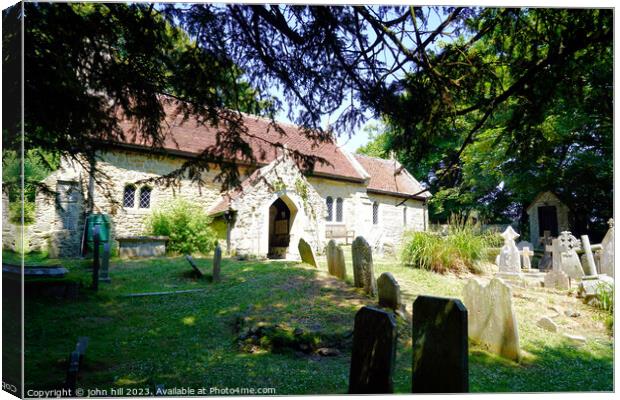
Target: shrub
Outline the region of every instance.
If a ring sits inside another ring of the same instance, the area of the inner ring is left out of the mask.
[[[478,272],[477,264],[486,257],[486,242],[484,237],[476,232],[475,226],[464,223],[455,223],[450,226],[447,236],[442,236],[434,233],[422,232],[411,232],[404,239],[404,245],[401,255],[401,259],[404,264],[441,273],[448,270],[459,271],[466,269],[473,272]]]
[[[174,253],[188,254],[195,253],[208,253],[215,248],[216,239],[216,234],[210,226],[212,220],[199,205],[195,204],[180,198],[170,204],[152,212],[147,221],[148,234],[170,237],[167,246],[167,250]]]
[[[24,200],[22,208],[22,202],[18,201],[9,204],[9,218],[10,222],[17,224],[21,224],[22,212],[23,210],[24,221],[24,225],[28,225],[34,223],[35,219],[35,202],[25,201]]]

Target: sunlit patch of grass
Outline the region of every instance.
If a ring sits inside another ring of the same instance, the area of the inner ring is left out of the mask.
[[[26,387],[31,388],[55,388],[65,380],[67,359],[79,336],[89,336],[91,340],[79,385],[85,388],[123,386],[210,387],[275,387],[278,394],[326,394],[347,393],[350,349],[342,348],[340,356],[316,358],[287,353],[276,353],[260,348],[254,353],[242,353],[237,346],[236,321],[246,318],[248,324],[280,325],[288,331],[301,328],[312,334],[342,336],[351,333],[355,314],[362,305],[375,302],[351,285],[353,276],[350,247],[344,247],[349,281],[341,282],[327,276],[324,258],[320,259],[320,269],[287,262],[239,261],[224,259],[222,265],[222,281],[218,283],[193,279],[182,274],[192,269],[183,257],[126,261],[114,259],[111,268],[112,284],[100,286],[98,294],[89,290],[88,260],[61,260],[85,286],[78,302],[32,299],[26,302]],[[472,346],[470,357],[470,386],[475,392],[504,391],[590,390],[610,390],[612,386],[612,339],[605,333],[602,321],[586,322],[606,312],[574,302],[574,307],[582,313],[579,322],[588,333],[587,343],[580,347],[571,346],[559,335],[540,330],[535,324],[538,314],[530,312],[533,307],[544,314],[547,303],[555,305],[574,300],[564,294],[541,291],[527,294],[543,301],[538,305],[517,297],[514,302],[519,324],[521,344],[527,355],[521,365],[505,361]],[[466,279],[460,276],[404,267],[394,258],[375,256],[375,276],[388,271],[393,273],[401,287],[408,311],[415,298],[422,294],[460,298]],[[411,340],[409,323],[399,318],[395,387],[397,392],[406,393],[411,390]],[[125,294],[189,289],[206,287],[206,291],[176,295],[129,298]],[[211,271],[211,258],[195,258],[202,271]],[[575,321],[562,316],[559,321],[568,331]],[[598,324],[603,333],[595,335]]]

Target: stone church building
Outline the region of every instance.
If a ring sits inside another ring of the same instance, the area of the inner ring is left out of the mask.
[[[247,140],[258,162],[252,165],[239,163],[243,181],[240,188],[223,193],[215,179],[219,171],[218,163],[213,163],[208,171],[202,173],[203,184],[199,185],[186,179],[178,186],[171,187],[155,184],[139,184],[141,180],[160,177],[177,169],[185,162],[216,143],[217,128],[201,124],[191,117],[185,120],[166,105],[167,114],[164,149],[158,152],[134,139],[116,143],[101,152],[97,166],[108,177],[102,182],[93,182],[81,163],[63,161],[61,167],[44,181],[57,191],[56,199],[43,195],[37,196],[36,223],[26,228],[30,250],[48,250],[53,255],[69,256],[79,254],[83,237],[87,206],[92,203],[93,212],[106,214],[110,217],[112,246],[116,245],[115,238],[145,234],[145,220],[152,211],[180,196],[203,207],[213,218],[223,244],[232,254],[297,259],[299,238],[304,238],[316,251],[321,252],[329,239],[350,243],[354,237],[362,235],[379,251],[397,246],[404,231],[409,230],[426,231],[428,224],[427,200],[430,196],[413,176],[396,161],[351,154],[333,142],[316,144],[293,125],[281,123],[277,132],[270,120],[244,114],[244,124],[247,128]],[[287,153],[288,149],[325,158],[330,164],[317,163],[311,173],[303,174]],[[268,142],[281,142],[285,148],[276,149]],[[129,132],[131,127],[123,121],[120,126]]]

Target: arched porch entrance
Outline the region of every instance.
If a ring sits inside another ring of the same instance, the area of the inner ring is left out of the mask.
[[[269,207],[269,247],[267,257],[273,259],[281,259],[286,258],[291,239],[291,233],[294,221],[297,214],[297,209],[292,201],[288,197],[284,196],[275,200]]]

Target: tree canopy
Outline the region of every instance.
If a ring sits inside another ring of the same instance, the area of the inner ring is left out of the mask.
[[[136,122],[137,129],[153,139],[153,146],[161,145],[162,94],[183,100],[180,112],[199,114],[206,124],[224,123],[229,128],[218,149],[222,155],[238,151],[249,161],[254,157],[242,138],[241,110],[262,111],[272,117],[277,110],[286,110],[293,121],[307,129],[305,133],[317,141],[332,140],[332,130],[320,127],[323,116],[331,115],[335,132],[349,134],[359,128],[369,112],[386,122],[389,147],[444,200],[436,215],[478,202],[496,214],[516,215],[534,190],[544,187],[557,191],[576,210],[607,210],[611,191],[609,155],[611,150],[611,51],[613,39],[613,12],[609,9],[577,9],[381,6],[323,6],[218,4],[160,5],[140,4],[88,5],[29,3],[25,5],[25,83],[27,144],[71,153],[101,149],[101,139],[112,139],[121,134],[116,121],[119,110]],[[208,165],[200,160],[219,156],[211,150],[183,170],[195,176]],[[221,172],[224,187],[239,183],[234,164]],[[581,192],[602,194],[596,201],[584,202]],[[311,167],[312,160],[297,153],[297,160]],[[283,95],[279,102],[267,96],[275,90]]]

